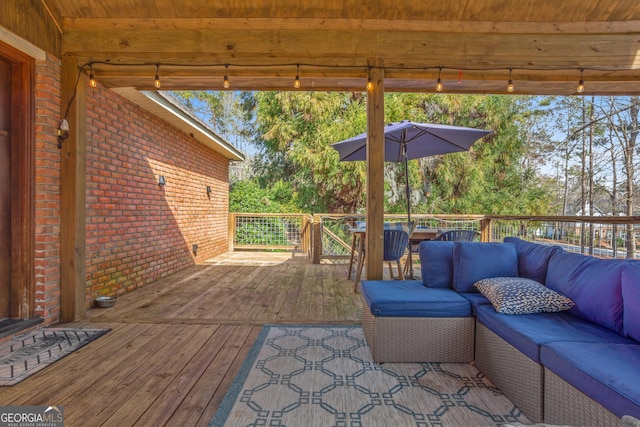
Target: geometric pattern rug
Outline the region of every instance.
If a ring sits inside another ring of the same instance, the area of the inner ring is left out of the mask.
[[[499,426],[508,424],[529,423],[528,419],[470,363],[390,363],[378,364],[373,361],[361,328],[352,326],[297,326],[267,325],[262,329],[247,358],[210,424],[214,427],[249,426],[325,426],[348,427],[380,426],[445,427]]]
[[[32,331],[15,337],[8,341],[0,343],[0,386],[7,386],[16,384],[35,373],[43,369],[108,332],[111,329],[79,329],[47,328]]]

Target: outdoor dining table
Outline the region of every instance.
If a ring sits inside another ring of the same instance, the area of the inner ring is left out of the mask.
[[[354,263],[354,259],[357,263],[356,271],[360,272],[363,266],[364,260],[364,243],[366,235],[366,227],[362,226],[349,227],[349,230],[353,235],[350,256],[348,278],[350,281],[352,274],[352,270]],[[439,230],[425,227],[416,227],[409,237],[410,245],[418,244],[423,241],[433,239],[438,236]],[[360,276],[358,273],[355,278]]]

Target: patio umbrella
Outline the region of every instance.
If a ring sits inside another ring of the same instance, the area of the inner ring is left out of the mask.
[[[388,124],[384,130],[385,139],[384,144],[384,160],[388,162],[405,162],[406,193],[408,222],[411,222],[411,214],[410,191],[408,173],[408,160],[437,155],[464,151],[468,151],[474,142],[493,132],[489,130],[435,124],[419,123],[406,120]],[[367,132],[361,134],[340,142],[330,145],[338,151],[341,161],[361,161],[366,160],[366,152]],[[410,274],[413,278],[413,270],[411,266]]]

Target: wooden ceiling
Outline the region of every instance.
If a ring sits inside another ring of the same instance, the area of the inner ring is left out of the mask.
[[[384,64],[385,91],[408,91],[433,92],[440,69],[446,93],[505,93],[510,67],[516,94],[575,94],[582,67],[586,88],[584,94],[640,95],[640,0],[376,0],[79,0],[42,0],[62,34],[62,53],[78,56],[80,63],[93,62],[93,72],[97,80],[108,87],[133,87],[152,90],[157,62],[163,89],[221,89],[227,63],[230,88],[234,90],[292,90],[298,65],[302,90],[365,90],[369,64]]]

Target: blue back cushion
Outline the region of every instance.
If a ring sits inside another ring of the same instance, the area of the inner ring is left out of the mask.
[[[425,286],[437,288],[451,288],[453,280],[453,248],[454,242],[448,241],[422,241],[419,247],[419,253],[421,268],[422,279]]]
[[[629,262],[624,260],[616,260],[600,259],[575,253],[563,252],[554,253],[550,259],[547,274],[546,286],[570,298],[576,305],[569,312],[619,333],[623,333],[623,307],[621,285],[621,277],[623,268]]]
[[[546,280],[548,263],[551,256],[556,252],[563,249],[558,246],[543,245],[530,242],[514,237],[507,237],[503,239],[505,243],[512,243],[515,245],[518,258],[518,266],[519,276],[533,280],[539,283],[545,284]]]
[[[621,278],[623,305],[623,327],[625,335],[640,342],[640,262],[634,261],[630,261],[624,268]]]
[[[453,242],[453,289],[459,292],[479,292],[473,285],[479,280],[492,277],[518,277],[518,262],[516,250],[514,245],[510,243],[470,242]]]

